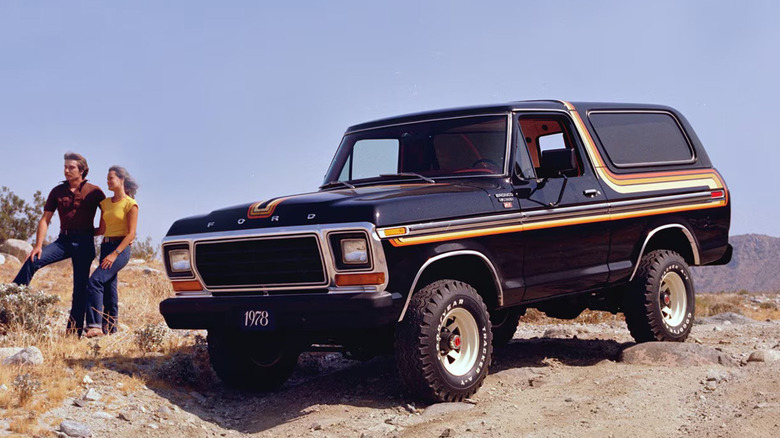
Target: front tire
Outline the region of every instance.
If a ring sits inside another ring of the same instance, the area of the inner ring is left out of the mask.
[[[414,294],[410,301],[407,314],[396,330],[396,363],[403,382],[409,391],[426,400],[437,402],[461,401],[477,392],[487,375],[492,353],[492,340],[491,325],[486,306],[474,288],[466,283],[454,280],[441,280],[430,284]]]
[[[669,341],[682,342],[688,337],[693,324],[695,309],[695,292],[689,269],[684,259],[677,252],[666,250],[657,250],[649,253],[642,258],[635,277],[625,295],[623,307],[628,327],[636,342],[659,341]]]
[[[274,389],[280,386],[288,379],[297,363],[299,351],[294,349],[279,334],[268,334],[250,333],[228,330],[220,330],[210,329],[207,336],[209,356],[212,367],[219,378],[228,386],[239,389],[248,389],[262,391]]]

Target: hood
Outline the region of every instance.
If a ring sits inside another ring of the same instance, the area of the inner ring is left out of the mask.
[[[462,217],[488,213],[495,210],[492,193],[502,188],[495,178],[490,181],[474,179],[466,183],[405,184],[397,185],[382,185],[323,191],[288,196],[215,210],[208,214],[181,219],[172,224],[167,236],[238,230],[352,222],[369,222],[379,227]]]

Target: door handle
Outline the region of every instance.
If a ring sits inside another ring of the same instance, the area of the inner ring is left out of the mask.
[[[587,197],[595,197],[600,195],[601,193],[599,190],[595,189],[587,189],[583,191],[583,195]]]

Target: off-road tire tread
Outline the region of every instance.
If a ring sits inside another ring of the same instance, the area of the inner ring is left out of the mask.
[[[642,257],[635,276],[624,296],[623,310],[629,331],[637,343],[656,341],[667,341],[682,342],[688,337],[690,329],[680,336],[673,337],[666,333],[660,315],[653,315],[658,293],[654,285],[660,281],[659,275],[662,267],[668,258],[672,258],[681,265],[687,267],[687,263],[677,252],[669,250],[654,250]],[[691,309],[695,302],[690,302],[686,304]]]
[[[397,327],[395,341],[395,352],[396,364],[403,383],[409,392],[426,400],[437,402],[460,402],[474,394],[482,385],[492,353],[492,345],[488,341],[488,360],[484,367],[483,377],[465,391],[452,391],[445,386],[438,377],[436,370],[438,358],[425,353],[425,347],[431,342],[435,342],[435,329],[438,324],[437,316],[429,309],[448,299],[453,290],[470,295],[480,305],[489,326],[489,317],[485,304],[474,288],[466,283],[454,280],[438,280],[415,292],[411,299],[404,319]],[[491,332],[489,327],[487,332],[489,337]]]

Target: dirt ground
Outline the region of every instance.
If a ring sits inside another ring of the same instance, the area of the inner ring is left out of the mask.
[[[334,353],[304,354],[292,379],[276,392],[260,394],[231,390],[216,384],[202,393],[171,388],[141,389],[124,396],[114,385],[114,372],[108,369],[91,376],[103,400],[76,404],[70,398],[62,406],[44,415],[42,421],[55,425],[67,418],[90,426],[93,436],[134,437],[140,435],[158,437],[180,436],[335,437],[628,437],[686,436],[705,437],[764,437],[780,435],[780,361],[747,361],[752,351],[780,349],[780,322],[715,321],[695,326],[688,342],[710,347],[735,360],[733,365],[682,366],[625,364],[617,360],[622,349],[633,344],[621,320],[595,324],[573,324],[521,325],[510,345],[497,351],[489,375],[480,391],[469,402],[422,405],[403,392],[392,357],[379,357],[366,362],[351,362]]]
[[[107,343],[98,362],[48,357],[67,368],[67,378],[80,383],[50,410],[36,413],[36,436],[79,436],[79,430],[62,433],[63,424],[77,423],[96,437],[226,437],[245,436],[268,437],[649,437],[666,436],[717,437],[780,437],[780,319],[757,321],[738,315],[700,318],[686,343],[720,353],[728,361],[693,366],[676,363],[633,364],[619,361],[621,351],[634,345],[623,320],[609,315],[595,323],[562,323],[547,319],[520,324],[510,345],[495,351],[488,378],[473,398],[463,403],[423,404],[404,392],[391,355],[361,362],[344,359],[339,353],[304,353],[291,379],[275,392],[261,394],[227,389],[217,382],[207,382],[198,389],[128,376],[153,365],[154,357],[112,352]],[[150,290],[142,269],[127,269],[120,277],[123,303],[131,314],[149,313],[136,321],[128,320],[127,336],[146,319],[159,319],[155,299],[141,300]],[[60,293],[68,303],[68,265],[36,275],[38,288]],[[754,309],[780,307],[780,296],[734,296],[728,301],[710,299],[725,311],[749,304]],[[0,436],[14,435],[12,423],[0,408]],[[764,351],[765,361],[748,360],[756,351]],[[0,273],[6,277],[19,268],[3,266]],[[178,333],[192,340],[198,332]],[[85,350],[93,342],[81,339]]]

